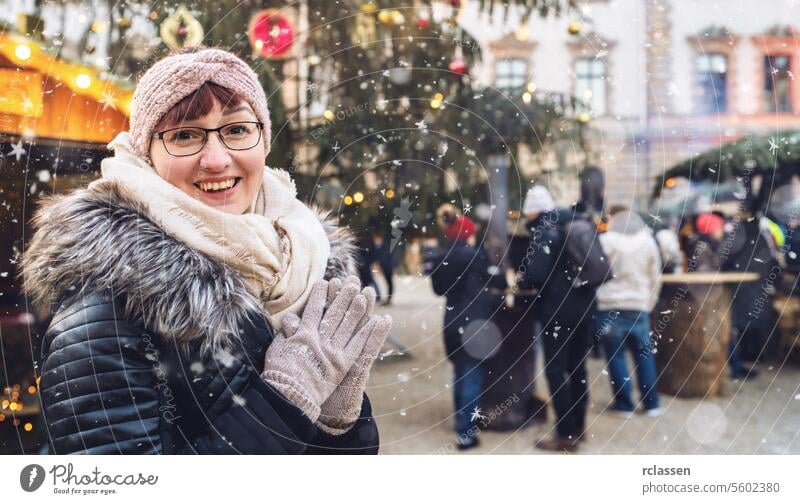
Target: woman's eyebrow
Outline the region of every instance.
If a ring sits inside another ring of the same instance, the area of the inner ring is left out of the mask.
[[[244,105],[234,108],[227,109],[221,114],[224,116],[231,115],[235,113],[243,111],[250,112],[250,108]]]

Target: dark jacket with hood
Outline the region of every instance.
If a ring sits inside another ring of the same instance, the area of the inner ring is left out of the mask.
[[[49,307],[54,315],[41,343],[42,355],[38,365],[41,403],[48,432],[50,453],[131,454],[231,454],[378,453],[378,433],[366,395],[357,425],[337,437],[322,431],[262,378],[265,353],[274,335],[258,304],[232,269],[165,234],[117,182],[109,183],[44,200],[34,222],[38,229],[23,258],[23,272],[26,291],[36,303]],[[350,235],[321,216],[331,241],[331,255],[325,277],[342,276],[355,272]]]
[[[520,287],[527,289],[538,289],[538,297],[535,306],[544,325],[552,324],[572,326],[591,318],[593,313],[596,289],[584,286],[575,286],[574,269],[565,247],[564,227],[572,220],[583,217],[574,209],[554,209],[543,213],[528,223],[531,240],[526,258],[523,262],[525,269]]]
[[[457,356],[464,351],[464,338],[470,335],[480,337],[478,332],[466,330],[471,323],[476,323],[471,327],[480,327],[491,317],[489,288],[493,281],[492,266],[487,252],[481,247],[474,247],[460,240],[448,244],[442,255],[433,259],[431,274],[432,286],[436,295],[446,296],[446,303],[444,321],[444,332],[446,352],[449,358]]]

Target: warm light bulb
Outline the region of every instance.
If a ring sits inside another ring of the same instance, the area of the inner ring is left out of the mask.
[[[345,196],[344,200],[344,204],[348,206],[353,204],[353,199],[352,197],[348,195],[349,196]]]
[[[32,53],[30,47],[24,44],[21,44],[16,47],[15,52],[15,56],[20,60],[27,60],[31,57]]]
[[[84,73],[80,73],[76,78],[75,83],[79,89],[88,89],[91,85],[92,81],[90,76]]]
[[[364,194],[360,192],[356,192],[353,196],[353,200],[357,203],[359,203],[363,202],[364,198]]]

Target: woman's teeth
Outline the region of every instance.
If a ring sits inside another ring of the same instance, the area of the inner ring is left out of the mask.
[[[198,187],[203,191],[208,192],[219,191],[228,189],[234,186],[236,182],[236,178],[232,178],[224,181],[207,183],[203,182],[199,182],[195,184]]]

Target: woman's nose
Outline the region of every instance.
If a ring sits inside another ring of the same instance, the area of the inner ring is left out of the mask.
[[[218,134],[209,133],[209,136],[201,151],[200,168],[211,171],[220,171],[226,169],[231,163],[231,158],[228,150],[222,142]]]

